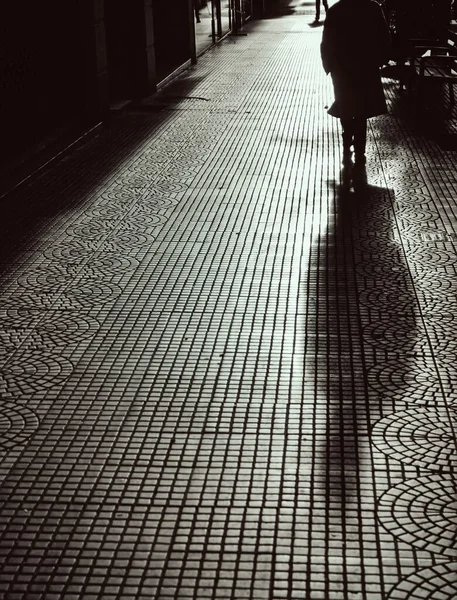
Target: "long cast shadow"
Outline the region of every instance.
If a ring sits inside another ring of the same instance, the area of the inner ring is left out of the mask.
[[[317,437],[316,468],[314,476],[316,493],[326,494],[320,501],[325,507],[325,517],[330,539],[338,540],[327,551],[337,557],[343,553],[343,566],[349,579],[347,559],[353,562],[350,556],[346,556],[348,539],[361,539],[361,532],[354,534],[354,515],[374,519],[374,489],[367,487],[367,480],[373,482],[370,472],[373,467],[369,459],[369,435],[372,424],[385,412],[393,412],[394,399],[384,396],[382,388],[376,389],[376,382],[368,381],[370,372],[377,365],[391,361],[393,357],[401,356],[396,374],[400,379],[407,373],[414,358],[413,345],[417,335],[415,297],[401,246],[395,236],[395,224],[391,215],[392,190],[367,184],[365,170],[355,171],[344,167],[339,182],[329,182],[328,226],[314,241],[310,271],[315,271],[314,307],[314,320],[308,319],[305,341],[308,374],[311,360],[314,364],[316,399],[315,433]],[[394,340],[399,330],[399,346]]]
[[[387,361],[399,353],[413,361],[414,355],[407,352],[417,335],[416,300],[402,248],[395,232],[395,225],[390,212],[393,194],[391,190],[367,184],[365,170],[354,171],[346,166],[341,172],[341,184],[336,187],[335,218],[318,241],[323,251],[320,266],[320,297],[327,297],[325,315],[319,310],[319,337],[324,336],[330,341],[330,358],[322,371],[318,366],[318,384],[328,397],[327,432],[324,454],[332,488],[340,493],[343,501],[360,493],[357,483],[363,465],[360,452],[366,444],[373,412],[376,419],[380,406],[369,407],[374,388],[367,380],[367,373],[374,366]],[[401,328],[402,339],[398,346],[389,342],[391,331],[395,335],[396,323]],[[397,376],[401,378],[401,371],[408,371],[408,365],[403,361],[398,367]]]

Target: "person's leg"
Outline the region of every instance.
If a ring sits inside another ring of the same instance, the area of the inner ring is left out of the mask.
[[[329,7],[328,4],[328,0],[322,0],[325,11],[326,12],[327,12]]]
[[[355,158],[357,162],[364,163],[365,161],[365,150],[366,146],[367,126],[367,118],[355,118],[354,121],[354,144]]]
[[[315,16],[315,20],[317,23],[320,19],[320,4],[321,0],[315,0],[315,10],[316,8]]]
[[[350,156],[351,152],[351,147],[354,142],[354,118],[341,118],[340,120],[342,127],[343,151],[344,156],[346,157]]]

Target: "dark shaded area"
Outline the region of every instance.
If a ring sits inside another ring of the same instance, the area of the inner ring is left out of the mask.
[[[0,285],[8,274],[10,267],[21,254],[26,255],[28,248],[33,247],[38,238],[38,233],[43,227],[52,226],[53,216],[74,210],[99,187],[145,140],[151,138],[156,130],[163,127],[171,116],[172,112],[159,109],[160,114],[150,114],[146,111],[133,109],[114,116],[100,128],[99,133],[85,143],[73,149],[58,160],[51,163],[22,184],[1,197],[0,209]],[[168,106],[167,96],[174,97],[173,108],[178,110],[183,98],[192,94],[192,90],[201,80],[189,71],[187,75],[167,86],[167,93],[162,100],[163,93],[158,93],[155,98],[160,108]]]
[[[141,15],[141,6],[136,2],[130,3],[128,7],[121,0],[111,0],[105,3],[105,18],[108,68],[109,75],[110,99],[112,103],[130,98],[137,93],[138,87],[136,72],[139,58],[137,49],[139,45],[137,39]]]
[[[265,16],[268,18],[277,18],[283,16],[294,14],[306,14],[310,12],[310,9],[314,10],[315,4],[315,0],[270,0],[266,6],[266,12]]]
[[[386,18],[390,24],[392,39],[392,59],[403,58],[409,47],[408,41],[412,38],[428,38],[433,39],[445,38],[451,15],[451,0],[401,0],[386,0],[383,4]]]
[[[414,89],[409,93],[400,89],[398,73],[400,68],[390,66],[383,69],[383,86],[388,99],[390,115],[400,118],[409,135],[418,136],[425,139],[434,141],[444,150],[457,150],[457,104],[452,104],[449,95],[449,90],[447,86],[435,81],[427,81],[423,88],[423,92],[419,98],[416,97]]]
[[[174,71],[184,63],[191,58],[189,34],[191,30],[190,23],[191,12],[187,10],[187,3],[177,4],[168,0],[156,0],[153,4],[154,28],[154,34],[157,70],[157,80],[161,81]],[[170,40],[174,40],[175,43],[170,44]]]
[[[210,103],[210,99],[208,98],[192,94],[192,89],[202,82],[203,78],[192,74],[191,70],[184,76],[174,80],[171,84],[166,86],[161,92],[147,98],[139,100],[131,104],[129,108],[129,112],[159,112],[165,110],[183,110],[185,107],[183,101],[189,101]]]
[[[47,2],[3,3],[0,8],[0,126],[2,133],[0,143],[0,162],[6,162],[25,147],[35,144],[68,126],[69,122],[76,119],[82,102],[81,91],[82,76],[79,4],[78,0],[48,0]]]

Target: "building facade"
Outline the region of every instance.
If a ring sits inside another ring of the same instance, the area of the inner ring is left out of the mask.
[[[0,11],[0,114],[2,135],[0,139],[0,162],[6,164],[29,148],[38,148],[67,131],[75,131],[100,120],[114,107],[151,94],[164,82],[174,74],[197,60],[194,0],[47,0],[43,3],[26,0],[21,3],[3,2]],[[222,35],[240,27],[257,12],[261,12],[265,0],[208,0],[204,7],[211,14],[212,30],[211,43],[215,43]]]

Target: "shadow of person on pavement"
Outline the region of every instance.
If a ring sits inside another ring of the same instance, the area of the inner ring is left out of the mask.
[[[305,338],[307,377],[314,377],[316,403],[313,427],[317,438],[317,468],[314,475],[316,493],[326,496],[319,499],[329,535],[335,542],[335,557],[346,552],[346,537],[353,524],[353,515],[369,514],[374,520],[373,480],[369,438],[372,425],[385,411],[392,412],[397,396],[386,394],[383,381],[372,375],[372,369],[397,361],[395,376],[400,382],[406,378],[414,357],[413,347],[417,334],[417,319],[414,294],[401,244],[397,241],[392,208],[393,190],[368,184],[366,169],[346,163],[340,174],[340,181],[329,181],[327,225],[314,240],[310,270],[315,272],[313,278],[314,321],[308,320]]]
[[[329,360],[322,374],[318,373],[318,382],[326,390],[328,399],[326,455],[326,463],[338,491],[346,500],[361,493],[357,481],[363,466],[361,457],[368,442],[367,437],[369,425],[378,416],[380,407],[371,403],[372,398],[377,398],[375,381],[368,381],[370,369],[400,352],[404,360],[398,363],[397,377],[401,380],[414,356],[412,352],[408,360],[408,347],[412,346],[417,336],[416,300],[403,250],[395,231],[396,227],[392,211],[393,191],[368,184],[366,168],[348,164],[343,167],[335,199],[335,218],[318,242],[325,251],[322,257],[322,280],[320,294],[327,297],[328,311],[320,333],[335,343],[329,350],[335,356]],[[378,336],[373,332],[373,325],[377,325],[383,333]],[[395,334],[397,324],[401,337]]]

